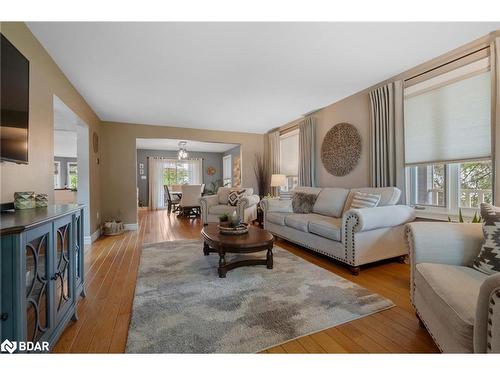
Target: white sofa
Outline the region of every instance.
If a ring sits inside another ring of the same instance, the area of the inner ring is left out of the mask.
[[[225,214],[232,215],[236,212],[240,220],[246,223],[250,223],[257,218],[257,205],[260,200],[259,196],[253,194],[253,188],[238,188],[220,187],[218,190],[216,195],[202,196],[200,201],[202,221],[204,225],[211,223],[215,223],[219,222],[219,216]],[[243,198],[240,199],[236,206],[229,205],[228,200],[229,195],[232,190],[244,190],[245,190]]]
[[[483,239],[482,224],[458,223],[415,222],[407,225],[407,234],[410,251],[411,277],[411,300],[418,316],[427,329],[442,352],[451,353],[500,353],[500,274],[487,275],[469,267],[480,251]]]
[[[276,200],[262,199],[261,204],[264,214],[264,228],[277,236],[323,254],[344,263],[349,266],[353,274],[358,274],[360,266],[380,260],[405,256],[408,252],[404,231],[404,225],[415,219],[415,212],[413,208],[402,205],[395,205],[399,200],[401,193],[399,189],[391,187],[387,188],[359,188],[355,189],[298,187],[294,190],[318,195],[311,214],[293,213],[291,208],[292,200]],[[349,209],[354,191],[380,194],[381,198],[377,207],[360,209]]]

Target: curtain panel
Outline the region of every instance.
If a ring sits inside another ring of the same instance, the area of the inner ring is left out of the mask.
[[[269,146],[269,174],[280,174],[280,135],[279,130],[268,134]],[[277,196],[279,195],[279,187],[272,187],[271,190],[272,195]],[[269,182],[271,179],[269,176]]]
[[[152,210],[156,210],[165,208],[164,199],[163,176],[163,171],[165,167],[165,160],[149,157],[148,160],[149,186],[149,208]]]
[[[315,119],[312,117],[308,117],[299,123],[299,163],[298,170],[299,186],[316,186],[315,167]]]
[[[405,198],[404,163],[404,159],[403,115],[403,85],[402,81],[396,81],[376,89],[369,93],[371,108],[371,124],[370,128],[371,148],[371,184],[375,187],[379,187],[396,186],[402,190],[402,199],[404,204]]]
[[[492,95],[492,115],[491,117],[493,133],[492,138],[492,150],[493,158],[492,156],[494,176],[493,180],[494,204],[496,205],[500,204],[500,173],[496,173],[500,164],[500,38],[497,37],[490,45],[491,59],[490,61],[492,85],[491,83]]]

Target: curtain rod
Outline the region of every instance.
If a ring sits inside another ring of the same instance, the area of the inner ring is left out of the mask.
[[[159,159],[174,160],[178,161],[193,160],[203,160],[203,158],[188,158],[179,160],[177,157],[164,157],[148,156],[147,158]]]
[[[466,54],[449,61],[446,62],[437,66],[415,75],[408,78],[404,79],[405,82],[413,79],[426,74],[440,68],[462,59],[469,56],[481,51],[486,50],[487,50],[491,47],[487,46],[486,46],[470,52]]]

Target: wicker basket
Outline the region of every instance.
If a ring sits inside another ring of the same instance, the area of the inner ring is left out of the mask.
[[[123,222],[119,221],[107,221],[109,222],[105,222],[102,228],[102,233],[105,235],[110,236],[122,234],[124,231],[124,226]]]

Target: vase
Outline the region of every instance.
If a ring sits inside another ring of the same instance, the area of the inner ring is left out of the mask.
[[[14,195],[14,206],[16,210],[31,209],[35,208],[36,207],[35,198],[35,193],[33,192],[15,192]]]
[[[37,208],[41,208],[49,206],[48,205],[48,194],[42,193],[38,194],[36,194],[35,199],[35,204]]]

